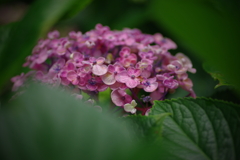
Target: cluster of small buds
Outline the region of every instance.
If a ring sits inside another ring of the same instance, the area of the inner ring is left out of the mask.
[[[172,40],[165,38],[159,33],[153,35],[143,34],[139,29],[130,29],[126,28],[121,31],[113,31],[108,27],[97,24],[94,30],[84,33],[71,31],[67,37],[60,38],[59,31],[50,32],[47,39],[40,40],[33,50],[32,55],[28,56],[23,66],[28,67],[35,71],[30,73],[20,75],[12,78],[14,83],[13,90],[17,90],[18,87],[22,86],[25,79],[31,77],[36,80],[56,86],[62,85],[65,86],[73,86],[78,89],[80,93],[84,92],[96,94],[110,88],[112,101],[117,107],[122,107],[124,111],[134,114],[138,111],[144,115],[151,107],[153,100],[164,100],[167,94],[180,87],[189,92],[189,96],[196,97],[192,88],[194,83],[188,77],[187,72],[195,73],[196,69],[192,68],[192,64],[188,57],[181,53],[178,53],[174,56],[170,54],[169,49],[176,49],[176,45]],[[138,96],[140,91],[148,95],[140,98]]]

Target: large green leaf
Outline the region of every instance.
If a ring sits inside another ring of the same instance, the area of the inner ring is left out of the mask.
[[[166,0],[168,1],[160,0],[153,0],[149,8],[151,17],[160,25],[166,28],[178,41],[180,43],[194,53],[201,59],[216,67],[225,77],[226,81],[238,87],[240,93],[240,77],[238,73],[239,63],[239,45],[240,29],[239,31],[240,24],[239,17],[240,19],[239,1],[233,0],[228,1],[224,0],[219,1],[215,0]]]
[[[167,159],[202,160],[231,160],[235,160],[240,159],[239,151],[240,149],[240,135],[239,137],[240,129],[240,106],[227,102],[209,99],[201,98],[194,99],[190,98],[183,99],[178,99],[162,101],[156,101],[150,115],[162,114],[168,112],[173,115],[168,116],[163,123],[163,128],[162,139],[158,146],[159,154],[163,159]]]
[[[12,101],[4,110],[2,109],[0,113],[0,155],[2,159],[75,159],[100,159],[104,160],[109,159],[125,159],[131,155],[133,150],[133,137],[130,137],[131,132],[122,127],[122,123],[108,114],[100,113],[78,100],[74,99],[74,97],[60,90],[51,89],[40,85],[32,86],[24,93]]]
[[[76,0],[36,0],[29,9],[24,18],[12,29],[9,37],[6,41],[5,45],[0,54],[0,70],[2,74],[0,81],[0,89],[2,89],[7,82],[9,82],[10,78],[18,73],[21,67],[24,62],[25,57],[31,54],[31,51],[36,43],[39,37],[44,35],[61,17],[67,14],[71,13],[72,9],[74,10],[74,13],[76,13],[76,9],[82,9],[86,5],[89,0],[80,0],[82,1]]]

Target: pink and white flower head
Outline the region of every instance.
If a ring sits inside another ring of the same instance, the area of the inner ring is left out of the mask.
[[[193,88],[193,84],[191,80],[188,76],[188,72],[194,73],[197,71],[193,67],[190,59],[180,52],[174,56],[168,51],[177,47],[177,46],[171,39],[163,37],[159,32],[153,35],[143,33],[139,30],[126,28],[122,30],[112,30],[107,26],[97,24],[94,29],[84,33],[77,31],[72,31],[65,37],[60,37],[60,33],[56,31],[49,32],[47,39],[41,39],[32,51],[32,55],[28,56],[23,66],[28,67],[33,71],[12,78],[13,85],[13,91],[24,85],[24,81],[28,78],[55,86],[64,86],[69,89],[74,88],[74,94],[79,89],[79,96],[83,92],[87,93],[93,99],[97,102],[99,92],[109,89],[111,93],[111,100],[115,106],[121,107],[124,112],[133,114],[139,112],[145,115],[152,105],[151,102],[154,100],[162,100],[166,99],[168,94],[179,87],[189,92],[189,96],[196,97]],[[143,94],[148,98],[139,98]],[[80,100],[84,97],[78,96]]]

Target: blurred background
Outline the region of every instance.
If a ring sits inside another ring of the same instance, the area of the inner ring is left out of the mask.
[[[120,30],[124,28],[138,28],[144,33],[153,34],[158,32],[172,39],[179,47],[175,50],[170,50],[173,55],[179,52],[186,54],[192,61],[193,67],[197,69],[197,74],[188,74],[193,81],[195,93],[200,97],[202,96],[223,99],[239,103],[235,89],[239,87],[239,80],[237,60],[239,51],[237,49],[239,31],[235,30],[239,24],[238,10],[239,2],[234,0],[230,4],[224,1],[204,0],[198,0],[194,1],[186,0],[179,1],[175,0],[164,1],[150,0],[106,0],[102,1],[98,0],[71,0],[67,1],[63,0],[37,0],[1,0],[0,5],[0,69],[2,72],[0,83],[1,89],[1,102],[4,103],[12,96],[10,78],[23,72],[27,72],[29,69],[21,67],[26,56],[31,54],[31,50],[34,46],[39,38],[45,38],[47,32],[56,29],[60,31],[61,36],[66,36],[71,30],[85,32],[94,28],[97,23],[109,26],[112,30]],[[169,95],[169,98],[184,97],[187,93],[179,88],[175,94]],[[219,82],[223,86],[213,89]],[[203,68],[203,63],[206,63],[208,67]],[[215,79],[211,77],[210,73],[215,76]],[[208,74],[205,69],[209,72]]]

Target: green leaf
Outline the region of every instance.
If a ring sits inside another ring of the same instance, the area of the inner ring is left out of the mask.
[[[149,9],[151,17],[161,26],[162,26],[170,32],[172,36],[175,36],[179,43],[186,47],[199,58],[216,67],[225,77],[226,81],[236,86],[237,86],[240,94],[240,75],[238,74],[239,70],[239,50],[240,24],[239,17],[240,19],[239,1],[233,0],[229,1],[205,0],[171,0],[165,1],[153,0]]]
[[[108,114],[100,113],[80,101],[76,100],[73,96],[60,90],[57,90],[40,85],[34,85],[10,103],[5,110],[2,109],[0,113],[0,155],[2,159],[85,159],[100,159],[104,160],[109,159],[126,159],[134,149],[133,139],[129,131],[121,127],[122,123]]]
[[[218,70],[217,71],[215,67],[210,65],[206,63],[205,64],[204,62],[203,67],[207,73],[208,72],[212,77],[213,78],[215,79],[213,80],[218,80],[219,82],[220,83],[216,85],[215,88],[215,89],[221,86],[232,86],[225,78],[227,77],[225,76]]]
[[[6,41],[5,45],[0,54],[0,70],[2,74],[0,81],[0,89],[1,91],[5,84],[9,82],[11,77],[15,76],[19,71],[26,57],[31,54],[31,51],[36,43],[39,37],[45,35],[48,30],[64,15],[70,11],[71,11],[72,7],[78,5],[77,9],[82,9],[86,5],[89,0],[80,0],[82,1],[76,0],[36,0],[29,9],[24,18],[12,29],[9,37]]]
[[[134,137],[138,137],[138,138],[140,141],[145,140],[149,142],[154,142],[160,139],[162,134],[162,127],[164,119],[169,115],[171,115],[168,113],[163,113],[163,114],[148,116],[136,115],[128,116],[124,118],[130,125],[130,130],[133,130],[134,134],[135,133]]]
[[[240,158],[239,152],[240,148],[240,135],[239,137],[240,129],[240,106],[230,103],[222,101],[202,98],[192,99],[194,98],[186,98],[182,99],[178,99],[162,101],[156,101],[153,108],[150,113],[150,115],[154,115],[166,113],[170,113],[173,115],[166,117],[163,123],[163,127],[162,140],[158,143],[159,154],[163,159],[167,159],[202,160],[223,160],[227,159],[236,160]]]

